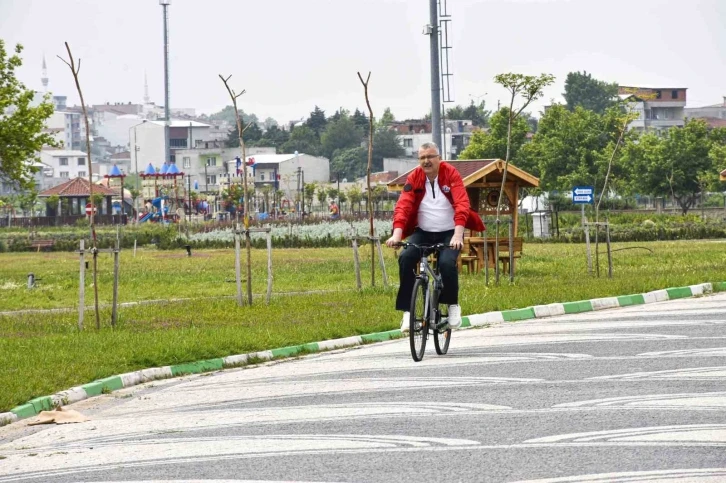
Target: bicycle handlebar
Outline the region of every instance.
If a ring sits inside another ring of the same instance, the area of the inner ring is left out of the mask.
[[[421,244],[419,245],[407,242],[401,242],[394,245],[394,247],[399,248],[413,247],[419,249],[430,250],[434,250],[439,251],[446,248],[449,248],[449,245],[441,243],[431,245],[425,244]]]

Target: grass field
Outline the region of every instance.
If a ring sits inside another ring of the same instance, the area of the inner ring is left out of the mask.
[[[0,315],[0,413],[34,397],[46,395],[100,378],[139,369],[199,360],[398,328],[401,314],[394,311],[395,286],[384,290],[378,265],[376,288],[370,288],[370,247],[361,248],[363,292],[355,290],[352,249],[282,249],[273,251],[274,297],[269,307],[263,303],[266,284],[266,251],[253,250],[253,307],[237,307],[234,300],[234,256],[231,250],[195,251],[193,258],[181,253],[145,250],[133,257],[131,251],[121,252],[120,302],[184,299],[176,302],[139,304],[119,309],[119,325],[111,330],[109,306],[101,312],[102,329],[97,332],[92,311],[86,313],[84,332],[77,331],[78,277],[79,255],[71,253],[0,253],[0,312],[29,309],[70,308],[68,312],[30,312]],[[526,244],[514,284],[484,285],[483,275],[461,275],[460,301],[464,315],[534,305],[644,292],[656,289],[714,281],[726,281],[726,245],[721,242],[685,242],[618,244],[613,248],[636,246],[651,248],[653,253],[640,249],[614,252],[615,278],[593,278],[586,273],[584,245]],[[111,302],[112,262],[109,254],[100,254],[99,299],[106,304]],[[392,250],[383,248],[390,282],[397,285],[398,269]],[[29,271],[40,279],[37,287],[29,291],[25,285]],[[91,305],[93,292],[87,272],[86,305]]]

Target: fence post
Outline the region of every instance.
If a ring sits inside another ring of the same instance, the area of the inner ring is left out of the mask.
[[[487,232],[485,229],[484,234],[484,261],[485,281],[485,285],[487,285],[488,287],[489,281],[489,268],[488,251]]]
[[[271,299],[272,285],[273,280],[272,267],[272,243],[271,230],[269,227],[266,234],[267,249],[268,261],[267,259],[268,282],[267,286],[266,303],[269,305]]]
[[[592,258],[591,254],[590,231],[590,222],[584,224],[584,231],[586,246],[587,265],[588,273],[592,275]]]
[[[513,244],[514,230],[513,219],[510,219],[509,222],[509,279],[510,283],[513,283],[514,277],[514,263]]]
[[[356,279],[357,286],[358,290],[362,289],[361,275],[357,241],[357,237],[353,236],[352,239],[352,243],[354,254],[354,259]]]
[[[606,225],[605,223],[606,231],[607,254],[608,260],[608,277],[612,279],[613,273],[612,258],[611,251],[611,247],[609,229],[609,220],[606,219]]]
[[[375,243],[377,248],[382,274],[384,288],[388,286],[387,274],[383,257],[383,253],[380,238],[374,238]]]
[[[113,328],[116,326],[117,318],[118,295],[119,275],[119,260],[120,244],[118,238],[117,238],[114,251],[113,250],[114,262],[114,274],[113,291],[112,314],[111,324]]]
[[[236,297],[238,306],[243,306],[244,304],[242,293],[241,282],[240,249],[240,242],[239,223],[235,223],[234,237],[235,243],[235,265],[236,287],[237,292]]]
[[[85,302],[85,269],[84,250],[84,246],[85,240],[81,238],[80,243],[80,274],[79,297],[79,315],[78,324],[79,332],[83,330]]]

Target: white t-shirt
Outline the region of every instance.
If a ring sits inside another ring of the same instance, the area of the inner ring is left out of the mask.
[[[455,229],[454,214],[454,209],[452,205],[440,189],[437,176],[432,185],[430,180],[426,179],[425,186],[426,192],[419,206],[418,213],[418,227],[424,231],[433,232],[442,232]]]

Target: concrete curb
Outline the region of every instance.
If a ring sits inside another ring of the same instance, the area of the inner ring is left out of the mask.
[[[270,350],[155,368],[151,368],[102,379],[66,390],[53,395],[36,398],[5,413],[0,413],[0,427],[36,415],[40,412],[80,401],[91,397],[155,380],[237,367],[269,360],[362,345],[368,343],[392,340],[403,336],[400,329],[389,331],[285,347]],[[532,319],[587,312],[620,307],[645,304],[709,294],[715,291],[726,291],[726,282],[715,282],[682,287],[676,287],[639,294],[536,306],[518,309],[483,313],[462,317],[461,329]]]

